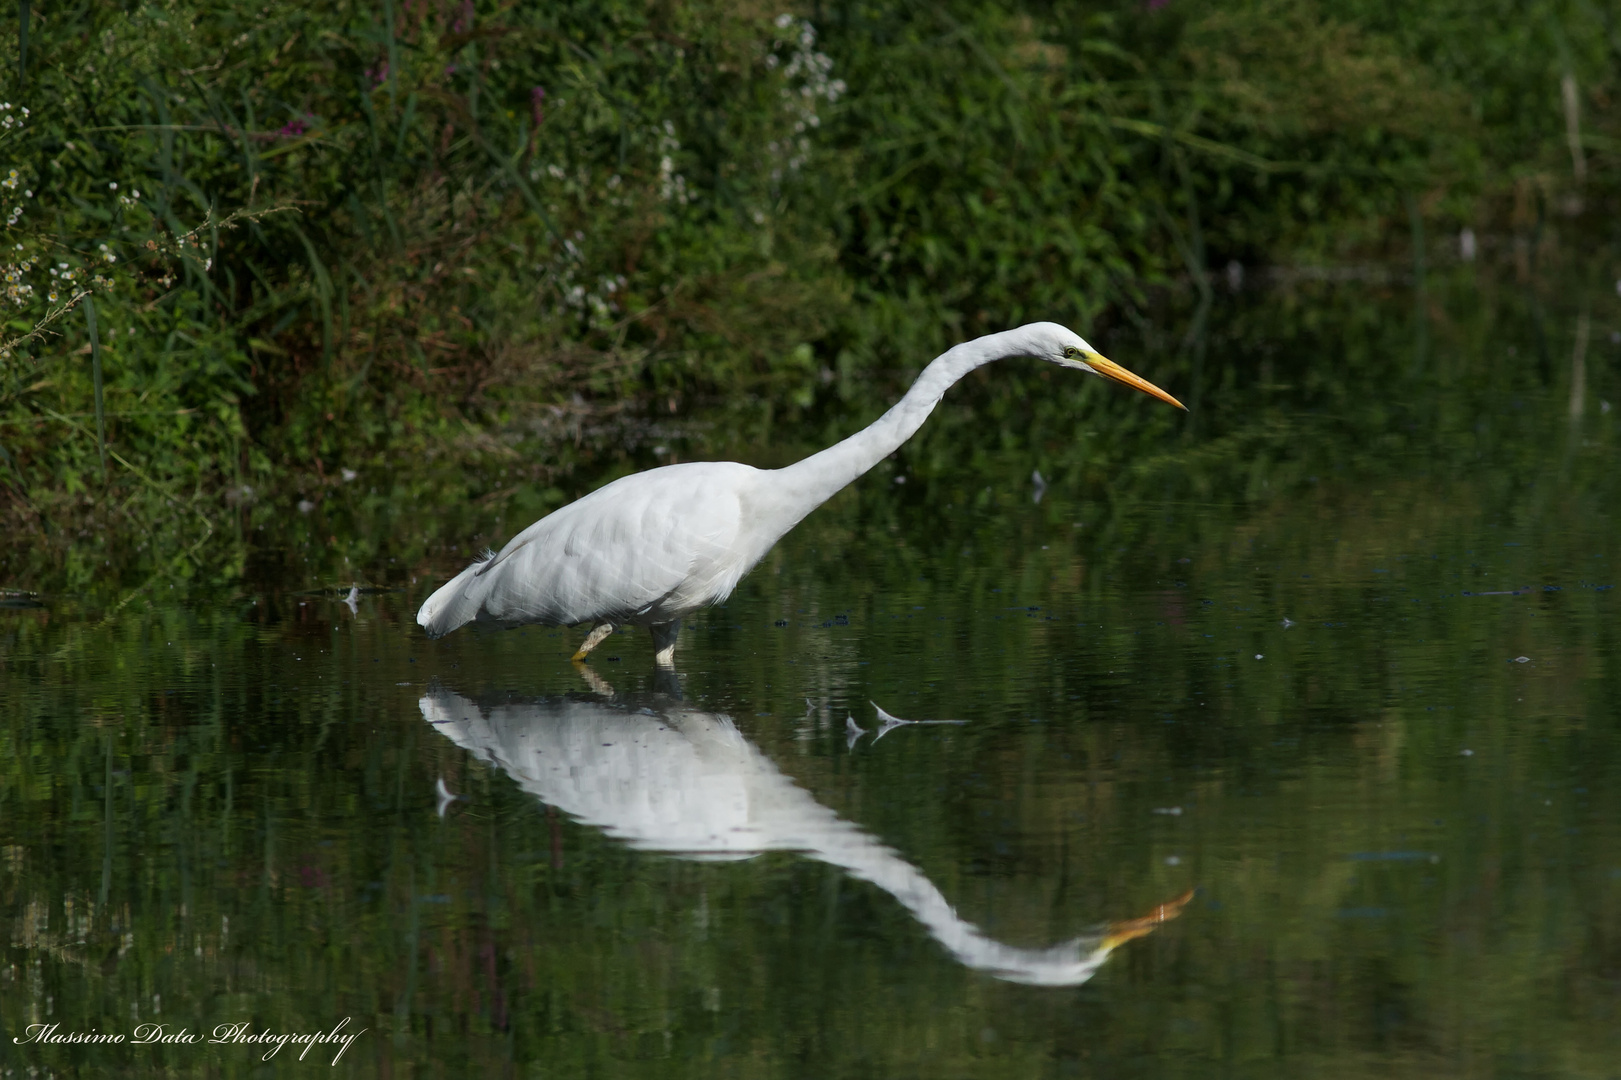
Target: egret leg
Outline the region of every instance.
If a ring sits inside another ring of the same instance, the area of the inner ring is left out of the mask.
[[[596,626],[588,635],[572,659],[576,661],[582,660],[616,629],[616,625],[610,622],[606,622]]]
[[[677,620],[664,624],[650,626],[655,648],[655,664],[661,667],[673,667],[673,656],[681,623]]]
[[[616,692],[613,686],[609,684],[594,671],[582,662],[575,660],[575,668],[578,673],[588,684],[593,692],[608,698],[616,697]]]

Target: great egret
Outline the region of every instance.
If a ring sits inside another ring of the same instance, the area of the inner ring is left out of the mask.
[[[959,916],[945,896],[924,873],[874,837],[819,802],[746,739],[727,715],[697,710],[668,695],[584,700],[573,698],[502,702],[485,707],[447,689],[433,688],[419,700],[422,717],[447,738],[509,774],[526,792],[636,849],[707,862],[742,861],[770,851],[796,852],[836,867],[887,892],[903,905],[960,963],[1009,981],[1043,986],[1073,986],[1086,982],[1119,945],[1147,934],[1177,915],[1193,894],[1159,905],[1142,918],[1114,922],[1094,933],[1048,948],[1023,948],[1001,943]],[[606,695],[613,689],[597,679],[589,679]]]
[[[1166,392],[1099,355],[1081,336],[1058,324],[1042,321],[954,346],[927,366],[901,400],[869,427],[793,465],[775,471],[732,462],[681,463],[623,477],[548,515],[511,539],[499,553],[487,553],[427,598],[416,619],[434,639],[474,620],[504,625],[594,626],[573,659],[580,660],[620,625],[649,626],[659,666],[670,666],[682,617],[724,600],[776,542],[808,514],[905,442],[933,411],[946,390],[975,368],[1005,358],[1030,357],[1119,381],[1179,408],[1185,407]]]

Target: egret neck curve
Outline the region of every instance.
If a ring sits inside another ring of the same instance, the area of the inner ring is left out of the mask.
[[[927,420],[947,390],[974,369],[998,360],[1031,354],[1033,336],[1026,326],[961,343],[936,358],[923,370],[905,395],[873,424],[826,449],[772,474],[779,496],[794,503],[798,513],[794,524],[905,443]]]

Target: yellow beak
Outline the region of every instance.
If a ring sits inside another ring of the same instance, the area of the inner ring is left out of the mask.
[[[1160,925],[1177,917],[1195,894],[1192,889],[1180,896],[1157,907],[1144,917],[1115,923],[1111,925],[1101,944],[1103,949],[1112,950],[1127,942],[1150,934]]]
[[[1100,374],[1125,384],[1185,411],[1186,407],[1174,397],[1152,384],[1100,355],[1093,353],[1085,357],[1085,363]]]

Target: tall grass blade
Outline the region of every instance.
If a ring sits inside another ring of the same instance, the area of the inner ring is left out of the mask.
[[[19,0],[19,81],[23,82],[26,78],[26,56],[31,8],[30,0]]]
[[[387,55],[388,69],[387,76],[391,110],[398,110],[397,93],[397,77],[398,61],[395,20],[392,0],[384,0],[384,5],[387,39]]]
[[[293,225],[293,230],[302,242],[306,250],[314,282],[314,289],[323,323],[323,365],[330,366],[333,348],[333,335],[331,303],[333,288],[332,280],[312,241],[299,227]]]
[[[92,296],[86,295],[83,302],[91,347],[93,382],[98,451],[104,483],[108,477],[106,444],[102,362],[94,301]]]
[[[562,241],[562,235],[528,183],[517,169],[515,163],[494,146],[476,123],[471,126],[470,131],[475,141],[507,176],[518,190],[526,203],[554,239]]]

